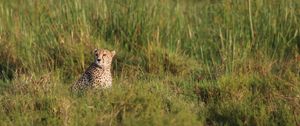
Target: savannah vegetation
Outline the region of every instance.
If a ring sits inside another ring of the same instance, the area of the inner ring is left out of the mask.
[[[39,1],[31,0],[0,0],[0,126],[31,125],[134,125],[234,125],[276,125],[285,126],[300,125],[300,4],[300,0],[150,0],[43,0]],[[70,92],[69,88],[93,60],[92,51],[96,48],[104,48],[112,50],[116,50],[117,54],[113,62],[113,88],[105,90],[90,90],[77,93]]]

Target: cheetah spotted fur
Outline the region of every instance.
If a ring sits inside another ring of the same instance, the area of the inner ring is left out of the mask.
[[[76,90],[81,90],[89,88],[102,89],[111,87],[112,85],[111,66],[113,58],[114,57],[116,53],[115,51],[111,51],[104,49],[95,49],[94,52],[95,60],[86,70],[80,78],[71,88],[73,91]]]

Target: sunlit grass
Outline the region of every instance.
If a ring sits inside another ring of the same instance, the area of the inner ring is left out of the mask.
[[[176,1],[172,0],[153,0],[149,1],[129,0],[120,1],[116,0],[78,0],[72,1],[60,0],[34,1],[2,0],[0,6],[0,125],[181,125],[300,125],[300,63],[300,2],[296,0],[284,0],[280,1],[270,0],[226,0],[221,1],[199,0]],[[117,54],[113,64],[114,83],[111,89],[100,91],[93,90],[77,93],[73,93],[68,90],[78,77],[92,61],[91,51],[95,48],[104,48],[117,50]]]

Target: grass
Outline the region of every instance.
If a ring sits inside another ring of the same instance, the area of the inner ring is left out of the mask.
[[[34,1],[1,0],[0,6],[0,125],[140,125],[286,125],[300,125],[300,25],[300,2],[296,0],[222,0],[218,1],[212,0],[153,0],[149,1],[131,0],[85,0],[76,0],[72,1],[62,0]],[[93,48],[105,48],[118,51],[113,63],[114,80],[112,89],[98,91],[94,90],[73,94],[68,89],[92,61],[92,53]]]

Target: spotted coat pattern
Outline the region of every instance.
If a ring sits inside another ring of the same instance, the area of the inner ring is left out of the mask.
[[[74,90],[83,90],[89,88],[102,89],[111,87],[112,85],[111,66],[112,60],[115,54],[115,51],[110,51],[103,49],[95,49],[94,53],[95,57],[95,61],[89,66],[77,82],[73,85],[71,89]]]

